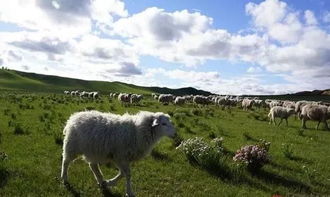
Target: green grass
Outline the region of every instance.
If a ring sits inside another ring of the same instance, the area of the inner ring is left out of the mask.
[[[229,110],[222,110],[213,106],[202,108],[196,108],[189,104],[181,107],[171,105],[165,106],[160,104],[153,100],[144,99],[139,106],[124,107],[115,99],[109,101],[108,97],[104,96],[98,101],[89,101],[60,94],[38,93],[20,93],[9,91],[0,91],[0,152],[4,152],[9,156],[0,163],[0,196],[71,196],[77,194],[84,196],[100,196],[104,194],[98,187],[88,166],[83,160],[79,159],[72,163],[69,172],[69,180],[72,186],[68,189],[60,183],[59,178],[61,165],[62,139],[62,130],[68,117],[75,112],[87,109],[91,109],[122,114],[126,112],[134,113],[140,110],[155,111],[162,111],[170,114],[178,132],[182,139],[177,138],[175,142],[167,138],[161,139],[150,156],[132,165],[133,188],[137,196],[269,196],[273,194],[290,195],[330,195],[330,163],[329,152],[330,131],[315,130],[315,122],[307,122],[307,128],[299,135],[300,122],[293,117],[289,119],[289,128],[284,125],[278,127],[269,124],[262,118],[267,115],[267,110],[257,110],[253,112],[246,112],[238,108],[233,108]],[[216,169],[208,170],[202,167],[190,164],[183,153],[175,148],[181,140],[199,136],[209,142],[215,137],[224,137],[223,144],[228,155],[225,165],[226,172]],[[258,143],[259,139],[264,139],[271,142],[270,150],[271,162],[267,164],[257,173],[253,174],[237,165],[231,159],[236,150],[245,145]],[[105,178],[111,178],[116,175],[117,171],[113,166],[101,166]],[[125,192],[125,183],[123,178],[111,192],[121,197]],[[292,152],[289,158],[284,154],[283,144],[290,144]]]

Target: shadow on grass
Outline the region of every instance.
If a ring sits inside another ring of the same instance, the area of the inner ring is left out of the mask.
[[[107,187],[102,187],[100,188],[102,193],[104,197],[120,197],[122,196],[118,193],[115,193],[111,192],[111,190]]]
[[[269,162],[268,164],[275,168],[281,169],[289,171],[298,172],[296,173],[300,173],[303,171],[295,169],[287,166],[278,164],[274,162]]]
[[[309,193],[311,192],[311,188],[307,185],[298,181],[275,174],[266,171],[262,169],[261,169],[258,171],[253,173],[253,176],[258,178],[267,183],[275,185],[281,186],[294,190],[295,192],[304,193]]]
[[[290,156],[289,159],[297,162],[303,162],[308,164],[312,164],[313,162],[310,160],[297,156]]]
[[[2,188],[7,184],[9,177],[9,173],[6,169],[0,168],[0,188]]]
[[[228,164],[230,157],[228,157],[226,162],[220,163],[216,166],[205,166],[197,164],[194,162],[188,162],[192,165],[203,170],[207,171],[210,175],[220,179],[224,182],[234,185],[247,185],[254,188],[267,192],[273,192],[276,186],[282,186],[287,188],[296,193],[311,193],[311,188],[307,185],[303,183],[288,177],[283,177],[261,169],[261,170],[250,172],[244,168],[240,168],[233,164]],[[275,164],[271,165],[280,166]]]
[[[67,190],[75,197],[80,197],[81,196],[79,192],[80,191],[78,191],[69,183],[65,183],[64,185]]]
[[[160,152],[154,149],[153,149],[151,153],[152,158],[156,160],[169,162],[173,160],[165,153]]]

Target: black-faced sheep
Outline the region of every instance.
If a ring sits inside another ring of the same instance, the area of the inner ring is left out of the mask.
[[[175,131],[173,124],[171,123],[169,115],[159,112],[155,113],[142,111],[134,115],[127,114],[119,115],[108,113],[103,113],[96,111],[86,111],[73,114],[69,119],[63,131],[65,136],[63,146],[63,156],[61,177],[64,182],[67,182],[67,172],[70,162],[75,159],[79,155],[83,155],[85,160],[88,164],[96,179],[99,185],[104,186],[112,186],[116,184],[118,180],[124,176],[126,177],[126,191],[128,196],[133,196],[131,181],[130,163],[141,159],[149,153],[162,136],[174,137]],[[112,162],[119,168],[119,174],[113,178],[105,181],[99,168],[99,164],[103,164]]]

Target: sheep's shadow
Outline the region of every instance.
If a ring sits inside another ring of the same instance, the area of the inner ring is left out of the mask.
[[[154,149],[153,149],[150,155],[151,155],[152,158],[159,161],[164,161],[169,162],[173,160],[166,154],[158,151]]]
[[[6,169],[2,169],[1,167],[0,172],[0,188],[2,188],[7,184],[9,177],[9,173]]]
[[[274,162],[269,162],[268,164],[275,168],[281,169],[289,171],[292,171],[298,173],[299,173],[303,171],[299,170],[283,165],[280,165]]]
[[[67,182],[68,183],[64,183],[65,188],[75,197],[80,197],[81,196],[80,192],[75,189],[71,184]]]
[[[312,161],[305,158],[304,158],[297,156],[290,156],[289,159],[293,161],[299,162],[303,162],[308,164],[312,164],[313,162]]]
[[[113,193],[108,187],[101,187],[100,189],[104,197],[121,197],[121,195],[117,193]]]
[[[301,193],[310,193],[311,191],[311,187],[303,183],[289,178],[283,177],[277,174],[274,174],[270,172],[261,169],[251,174],[253,176],[267,183],[285,187],[288,188],[298,191]]]

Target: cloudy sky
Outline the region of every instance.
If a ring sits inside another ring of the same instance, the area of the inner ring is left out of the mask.
[[[25,71],[92,80],[121,81],[146,86],[164,86],[174,88],[190,86],[222,94],[276,94],[308,90],[330,88],[330,0],[241,0],[237,1],[229,0],[124,0],[11,0],[0,2],[0,65],[13,69]]]

